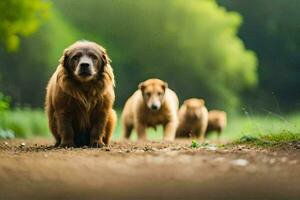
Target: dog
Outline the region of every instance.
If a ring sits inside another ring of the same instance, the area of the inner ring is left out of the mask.
[[[151,127],[157,128],[155,126],[162,124],[164,128],[164,140],[170,141],[174,140],[175,136],[176,129],[178,125],[178,121],[177,112],[179,103],[178,98],[175,92],[168,88],[168,84],[160,79],[149,79],[139,84],[138,89],[126,102],[122,113],[122,125],[124,138],[128,139],[130,136],[133,129],[137,131],[139,141],[140,140],[146,140],[146,128]]]
[[[105,49],[97,43],[83,40],[76,42],[64,50],[63,56],[59,60],[60,64],[50,79],[46,91],[45,108],[48,118],[49,127],[56,141],[55,147],[79,147],[83,146],[98,147],[109,144],[116,122],[116,113],[113,109],[115,97],[114,89],[115,85],[113,70],[110,64],[111,62]]]
[[[200,138],[201,141],[204,141],[205,137],[205,133],[208,125],[208,111],[206,107],[205,106],[205,101],[202,99],[192,98],[184,101],[183,105],[180,108],[178,112],[179,120],[179,124],[178,128],[176,132],[176,137],[180,138],[185,137],[193,137]]]
[[[207,129],[206,134],[208,134],[212,132],[217,132],[219,138],[221,134],[226,127],[227,125],[227,116],[226,112],[218,110],[210,110],[208,114],[208,125]]]

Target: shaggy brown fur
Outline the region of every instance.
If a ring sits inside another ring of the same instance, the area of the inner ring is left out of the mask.
[[[174,140],[175,136],[175,132],[178,124],[177,112],[178,108],[178,100],[177,96],[168,86],[164,81],[157,79],[149,79],[139,84],[139,88],[127,101],[124,107],[122,115],[122,125],[125,138],[129,138],[131,134],[133,127],[137,132],[139,140],[146,140],[146,127],[155,127],[161,123],[164,127],[164,140]]]
[[[219,138],[220,135],[226,127],[227,125],[227,116],[226,112],[217,110],[210,110],[208,114],[208,127],[206,133],[208,134],[215,131],[216,132],[217,132]]]
[[[205,101],[202,99],[190,98],[192,99],[185,100],[183,104],[180,108],[178,112],[179,120],[179,124],[178,128],[176,132],[176,137],[194,137],[199,138],[203,141],[205,137],[205,132],[207,127],[208,121],[208,112],[206,107],[205,106]]]
[[[79,41],[65,49],[64,53],[60,60],[60,64],[48,83],[45,103],[45,107],[48,118],[49,126],[52,133],[56,140],[55,146],[65,147],[82,146],[88,145],[92,147],[99,147],[105,144],[108,144],[114,129],[117,117],[113,108],[113,104],[115,99],[114,88],[115,83],[113,71],[110,64],[110,60],[104,48],[94,42],[84,41]]]

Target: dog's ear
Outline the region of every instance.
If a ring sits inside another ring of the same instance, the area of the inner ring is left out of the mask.
[[[69,48],[65,49],[62,56],[59,60],[59,62],[62,66],[67,68],[68,67],[67,64],[68,66],[69,54],[69,49],[67,49]]]
[[[205,100],[203,99],[199,99],[199,104],[202,106],[206,105],[205,104]]]
[[[108,56],[105,50],[103,52],[102,50],[101,58],[104,63],[104,65],[110,64],[112,62],[110,58]]]
[[[183,105],[187,105],[187,100],[184,100]]]
[[[145,87],[146,89],[146,84],[145,86],[144,82],[141,82],[138,86],[138,88],[142,91],[144,91]]]
[[[167,82],[163,82],[162,88],[165,90],[168,88],[168,83]]]
[[[107,53],[106,49],[103,47],[95,43],[94,44],[93,46],[97,49],[98,53],[100,56],[104,66],[110,64],[112,62]]]

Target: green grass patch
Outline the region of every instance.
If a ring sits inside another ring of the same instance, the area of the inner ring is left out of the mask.
[[[229,116],[228,122],[228,126],[222,134],[221,136],[221,140],[233,141],[235,143],[251,143],[259,145],[272,145],[281,142],[296,141],[300,141],[300,114],[294,114],[286,117],[270,115],[262,116]],[[43,109],[16,108],[18,109],[6,110],[0,111],[0,138],[11,138],[14,136],[18,138],[29,138],[38,136],[47,137],[52,137],[48,128],[46,116]],[[163,138],[163,126],[158,126],[156,130],[152,128],[147,129],[147,137],[151,140],[161,141]],[[121,122],[119,118],[116,129],[113,135],[113,140],[118,140],[122,138]],[[137,139],[137,135],[135,131],[132,131],[131,139],[135,141]],[[199,145],[196,140],[191,144],[191,148],[197,148]],[[208,137],[208,140],[213,140],[217,138],[215,133]],[[118,116],[120,117],[120,112],[118,112]]]
[[[247,135],[243,136],[237,140],[234,141],[233,144],[245,144],[257,146],[276,146],[282,144],[293,142],[300,141],[300,133],[285,132],[281,132],[281,133],[268,134],[264,135],[256,136]]]
[[[50,133],[48,127],[46,118],[44,112],[41,110],[34,110],[27,108],[22,108],[24,109],[17,108],[19,109],[8,110],[1,112],[0,117],[0,129],[2,130],[2,134],[0,134],[0,138],[6,138],[7,133],[12,133],[16,136],[14,137],[22,138],[26,138],[38,136],[47,137],[45,136],[50,136]]]
[[[192,140],[192,142],[190,146],[192,148],[199,148],[200,146],[200,145],[196,140]]]
[[[15,136],[14,132],[10,130],[6,130],[0,129],[0,139],[11,139],[15,138]]]
[[[296,114],[285,116],[281,116],[270,113],[262,116],[253,115],[249,115],[249,114],[241,116],[229,116],[228,122],[228,126],[225,130],[221,135],[221,139],[226,140],[230,140],[232,141],[237,140],[245,136],[257,137],[261,137],[265,135],[272,135],[285,134],[289,135],[289,133],[300,133],[300,114]],[[211,139],[217,139],[216,134],[214,134],[208,138]]]

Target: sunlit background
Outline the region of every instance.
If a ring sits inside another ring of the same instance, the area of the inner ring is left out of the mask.
[[[125,101],[137,88],[138,83],[148,78],[156,77],[165,80],[178,95],[181,102],[189,97],[205,98],[208,109],[221,109],[229,113],[229,125],[222,137],[228,139],[246,135],[274,134],[284,132],[300,133],[300,55],[300,0],[254,0],[248,1],[232,0],[88,0],[7,0],[0,3],[0,138],[19,137],[50,136],[43,109],[46,82],[58,65],[58,60],[66,47],[77,40],[84,39],[96,41],[106,48],[111,59],[117,81],[115,106],[120,114]],[[150,139],[163,138],[160,130],[151,132]],[[121,131],[118,125],[114,138],[120,138]]]

